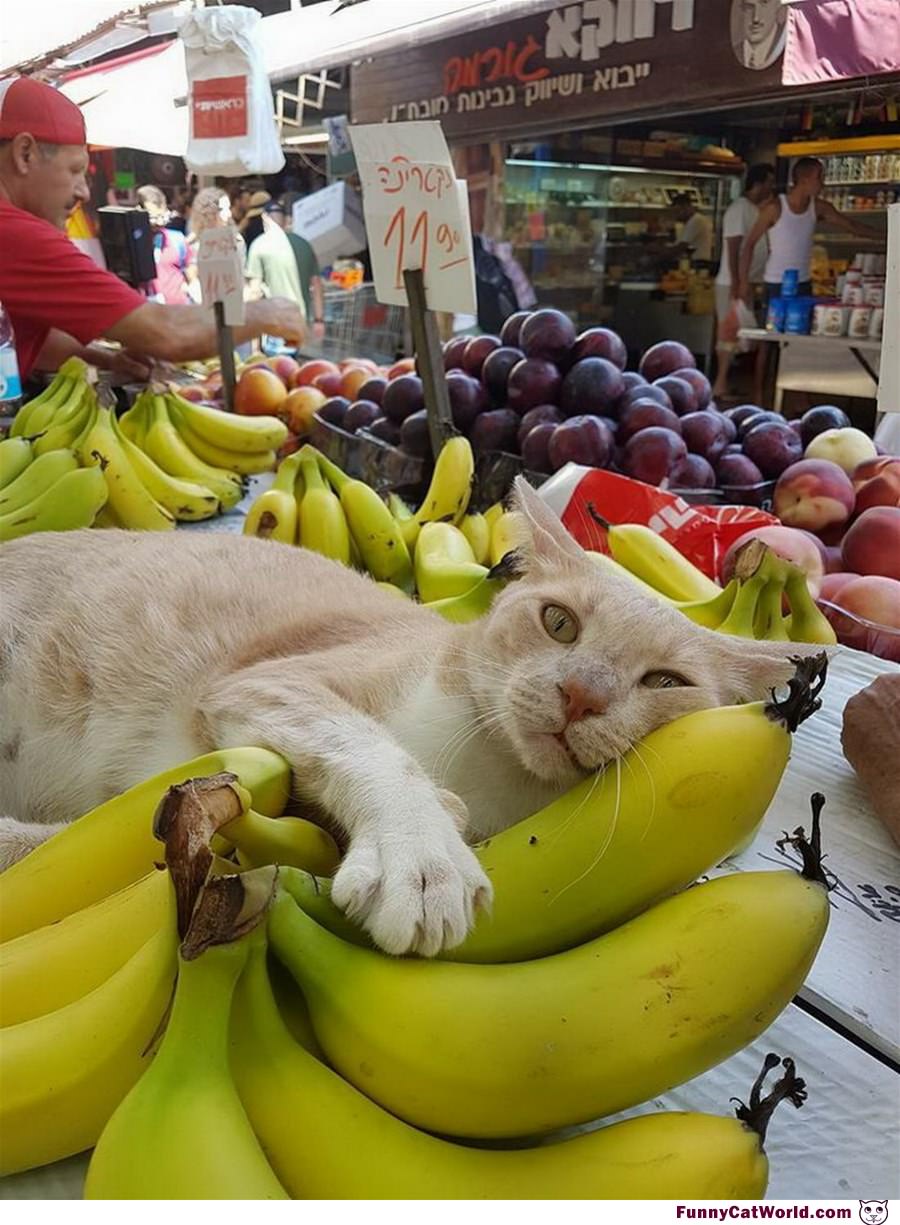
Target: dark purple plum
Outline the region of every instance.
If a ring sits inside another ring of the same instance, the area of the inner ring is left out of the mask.
[[[805,412],[800,420],[801,430],[801,437],[805,448],[819,434],[829,429],[836,428],[847,428],[852,424],[849,418],[839,407],[828,405],[818,405]]]
[[[501,342],[498,336],[487,334],[472,337],[467,344],[462,355],[462,366],[467,373],[475,377],[479,377],[486,358],[492,352],[501,347]]]
[[[510,409],[496,409],[483,412],[476,418],[469,435],[473,450],[477,454],[489,451],[501,451],[517,453],[517,433],[520,422],[518,415]]]
[[[394,446],[400,446],[402,439],[402,427],[385,417],[380,416],[366,427],[368,433]]]
[[[699,411],[687,414],[680,419],[681,432],[690,453],[701,456],[714,465],[732,440],[733,435],[729,432],[735,427],[720,414],[707,411]]]
[[[524,466],[531,471],[542,473],[550,473],[552,469],[549,457],[549,444],[557,426],[550,422],[545,422],[532,427],[521,446],[521,453]]]
[[[381,405],[383,398],[384,392],[388,384],[388,380],[381,376],[373,376],[364,383],[359,389],[358,394],[358,398],[372,401],[377,404]]]
[[[673,377],[680,378],[689,383],[694,388],[698,401],[698,411],[711,406],[712,402],[711,384],[704,373],[693,367],[683,367],[673,372]]]
[[[650,399],[674,411],[672,403],[666,391],[658,385],[644,383],[635,385],[624,392],[617,405],[620,418],[624,409],[628,404],[640,399]]]
[[[742,424],[738,429],[738,435],[742,441],[748,437],[750,433],[763,424],[775,424],[789,428],[789,424],[783,415],[769,410],[761,410],[755,416],[745,418]]]
[[[702,455],[689,453],[671,472],[670,481],[670,486],[679,489],[695,489],[714,488],[716,484],[716,474],[711,464]]]
[[[759,469],[766,479],[776,479],[788,467],[802,457],[803,447],[801,440],[787,424],[767,421],[756,426],[742,441],[744,453]]]
[[[506,347],[520,347],[519,343],[521,327],[532,312],[528,310],[513,312],[504,322],[500,331],[501,344]]]
[[[520,449],[525,437],[531,429],[540,424],[549,423],[555,425],[560,423],[563,419],[558,407],[554,405],[538,405],[525,413],[520,422],[517,436]]]
[[[531,408],[541,404],[555,403],[558,399],[562,378],[558,368],[552,362],[539,358],[525,358],[516,364],[510,372],[507,387],[507,405],[522,415]]]
[[[564,361],[576,339],[575,327],[568,315],[554,308],[542,308],[531,313],[521,326],[518,345],[529,358],[538,358],[557,363]]]
[[[668,375],[656,380],[654,386],[664,389],[670,400],[674,411],[680,416],[699,410],[699,399],[693,386],[685,380],[673,375]]]
[[[382,416],[382,411],[379,405],[374,402],[360,399],[350,404],[343,418],[343,428],[349,432],[355,433],[359,428],[370,425],[378,418]]]
[[[481,382],[460,370],[452,370],[446,374],[446,383],[454,425],[464,433],[468,433],[478,415],[489,407],[488,396]]]
[[[727,434],[727,440],[728,444],[734,443],[737,438],[738,431],[736,426],[732,419],[728,417],[723,413],[711,406],[705,410],[701,410],[715,415],[723,424]]]
[[[381,403],[382,414],[400,425],[407,417],[424,409],[425,405],[422,380],[416,375],[411,373],[401,375],[390,381],[384,391]]]
[[[755,463],[743,454],[725,452],[716,465],[716,473],[718,481],[721,486],[744,487],[762,483],[764,479],[763,475]]]
[[[619,334],[605,327],[592,327],[578,334],[570,352],[569,361],[574,364],[589,356],[599,357],[607,359],[623,371],[627,362],[627,349]]]
[[[343,428],[343,420],[351,402],[346,397],[336,396],[328,399],[314,412],[316,416],[332,425]]]
[[[661,341],[644,352],[639,364],[639,371],[648,381],[652,382],[679,369],[697,367],[692,352],[679,342],[673,341]]]
[[[492,399],[498,406],[506,403],[508,377],[513,367],[525,357],[520,349],[510,346],[500,346],[488,354],[481,369],[480,378]]]
[[[745,404],[725,409],[723,415],[727,416],[735,425],[739,430],[744,420],[751,416],[764,411],[760,406],[749,404]]]
[[[472,336],[455,336],[445,343],[443,350],[444,370],[462,369],[464,351]]]
[[[401,447],[410,455],[420,458],[430,458],[432,454],[428,424],[428,416],[426,410],[422,409],[412,414],[405,419],[400,426],[401,440]]]
[[[618,366],[605,358],[588,356],[574,364],[563,379],[559,399],[561,411],[567,417],[586,414],[601,416],[612,410],[622,393],[623,387],[621,372]]]
[[[620,445],[627,443],[628,439],[641,430],[652,427],[664,428],[681,435],[680,418],[670,409],[649,399],[634,401],[625,408],[620,415],[617,440]]]
[[[590,415],[583,415],[570,418],[555,428],[549,442],[548,456],[552,471],[557,470],[569,462],[600,468],[606,467],[610,460],[614,449],[614,440],[612,432],[607,425],[598,418]]]
[[[650,427],[632,436],[625,445],[622,465],[625,473],[635,479],[657,486],[670,477],[673,470],[687,455],[687,449],[681,436],[668,428]]]

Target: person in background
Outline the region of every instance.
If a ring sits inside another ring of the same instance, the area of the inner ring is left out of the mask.
[[[325,334],[323,285],[317,258],[311,244],[300,235],[294,233],[288,226],[290,220],[283,203],[274,201],[267,208],[266,213],[269,218],[283,228],[295,257],[307,321],[311,324],[312,334],[317,341],[321,342]]]
[[[712,257],[713,227],[709,217],[698,211],[691,198],[687,193],[680,193],[672,200],[672,212],[676,221],[683,226],[676,246],[687,250],[692,263],[700,261],[710,261]]]
[[[739,259],[743,240],[753,227],[758,217],[759,209],[772,195],[775,181],[775,169],[770,163],[760,163],[749,167],[742,195],[729,206],[724,215],[721,260],[715,284],[717,334],[732,309],[732,305],[739,295]],[[717,400],[727,393],[729,368],[734,345],[721,341],[717,345],[717,372],[712,396]],[[749,275],[751,284],[761,292],[764,268],[768,253],[768,244],[764,238],[758,241],[752,253]],[[765,354],[761,346],[757,350],[758,397],[761,392],[761,386]]]
[[[227,194],[221,187],[202,188],[195,197],[190,210],[187,238],[188,247],[195,262],[199,260],[200,237],[205,230],[226,227],[232,223],[231,202]],[[196,302],[202,301],[199,278],[188,285],[192,299]],[[243,237],[238,231],[236,238],[242,264],[246,263],[246,248]]]
[[[305,302],[296,258],[292,247],[279,219],[283,212],[280,205],[270,199],[263,210],[261,218],[263,232],[248,248],[246,271],[252,296],[263,294],[268,297],[277,296],[294,302],[305,319]]]
[[[136,193],[139,205],[147,211],[153,228],[154,252],[157,272],[156,283],[159,299],[169,304],[185,304],[191,301],[189,286],[198,277],[196,265],[183,234],[169,227],[171,213],[165,196],[161,189],[152,185],[146,185],[139,188]]]

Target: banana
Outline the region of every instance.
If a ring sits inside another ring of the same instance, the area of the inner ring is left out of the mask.
[[[488,524],[488,528],[492,530],[494,523],[504,512],[503,502],[499,501],[491,505],[484,513],[484,517]]]
[[[230,509],[238,503],[243,495],[243,484],[234,474],[206,464],[197,457],[186,444],[168,416],[163,396],[152,396],[152,403],[145,410],[148,414],[148,420],[141,447],[157,465],[170,475],[186,479],[208,488],[218,499],[224,509]]]
[[[166,873],[153,869],[144,878],[96,903],[75,912],[56,923],[52,923],[0,945],[0,1026],[17,1024],[68,1005],[101,985],[127,962],[158,929],[174,918],[174,898]]]
[[[397,523],[408,549],[412,555],[415,546],[421,525],[415,516],[414,512],[398,494],[391,492],[388,496],[387,501],[388,507]]]
[[[697,1113],[659,1112],[624,1121],[584,1135],[535,1148],[489,1150],[455,1144],[424,1133],[388,1113],[305,1049],[306,1029],[301,1027],[301,1044],[294,1039],[276,1003],[262,950],[253,950],[236,992],[231,1027],[231,1066],[240,1096],[257,1136],[280,1181],[294,1199],[348,1199],[760,1199],[765,1193],[769,1167],[763,1148],[766,1121],[779,1100],[789,1096],[796,1106],[802,1101],[803,1083],[789,1073],[771,1095],[732,1119]]]
[[[672,599],[683,601],[697,601],[713,599],[721,589],[660,535],[645,525],[629,523],[615,525],[596,518],[606,530],[609,548],[614,559],[638,577]]]
[[[176,969],[177,937],[173,920],[160,928],[126,964],[92,992],[55,1011],[0,1030],[0,1176],[61,1160],[93,1146],[116,1107],[141,1076],[170,998]]]
[[[152,395],[148,390],[138,396],[131,408],[121,415],[118,420],[120,431],[128,440],[143,449],[144,437],[146,433],[148,412],[152,412]]]
[[[452,596],[423,604],[423,606],[439,614],[449,621],[457,623],[466,623],[476,620],[488,612],[496,596],[505,584],[500,580],[484,577],[462,595]]]
[[[318,925],[284,893],[270,911],[269,936],[273,950],[301,986],[319,1042],[333,1068],[382,1107],[415,1126],[450,1136],[477,1138],[529,1136],[605,1116],[648,1100],[712,1067],[757,1038],[792,999],[810,969],[827,927],[829,905],[826,887],[788,871],[735,873],[701,884],[664,901],[623,926],[566,952],[522,963],[487,966],[389,957],[341,940]]]
[[[172,397],[168,397],[168,409],[170,418],[187,446],[199,459],[208,464],[239,475],[248,476],[273,471],[277,464],[277,457],[274,448],[251,452],[241,451],[231,451],[207,441],[192,430]]]
[[[0,517],[0,541],[9,540],[35,532],[68,530],[89,527],[97,513],[107,500],[108,487],[98,467],[67,472],[30,503]]]
[[[402,599],[409,599],[410,597],[406,592],[388,582],[377,581],[373,580],[376,587],[397,598]]]
[[[61,919],[100,900],[142,878],[161,857],[162,847],[153,834],[153,816],[168,787],[192,778],[227,772],[234,773],[251,794],[254,809],[270,817],[282,813],[290,792],[290,768],[281,756],[261,748],[247,747],[215,751],[169,769],[130,788],[75,821],[0,874],[0,941],[5,941]]]
[[[788,641],[788,636],[782,609],[787,573],[786,564],[773,554],[771,572],[768,580],[762,589],[757,603],[753,626],[754,635],[757,639],[773,641]]]
[[[415,516],[419,523],[449,521],[458,524],[465,515],[470,500],[474,475],[474,457],[469,440],[460,434],[445,441],[437,457],[428,490]]]
[[[483,565],[490,565],[490,553],[491,529],[483,514],[470,512],[463,517],[459,524],[460,529],[470,545],[476,562]]]
[[[306,819],[288,816],[269,818],[249,809],[220,829],[220,836],[239,849],[248,866],[257,867],[271,864],[286,865],[317,875],[329,876],[336,871],[341,859],[340,852],[332,836],[322,827]]]
[[[422,525],[415,551],[415,578],[419,596],[424,604],[449,598],[463,596],[488,576],[488,569],[476,562],[470,545],[460,530],[449,523],[427,522]]]
[[[99,466],[107,485],[110,506],[126,528],[139,530],[174,530],[175,518],[159,504],[144,485],[126,455],[112,424],[112,414],[109,408],[101,407],[98,411],[97,420],[82,444],[80,458],[86,467]]]
[[[299,506],[299,525],[298,542],[300,546],[317,552],[346,566],[350,564],[350,536],[347,519],[341,501],[326,483],[319,468],[315,455],[302,449],[298,453],[305,490]]]
[[[76,380],[64,373],[61,367],[52,381],[39,396],[35,397],[22,407],[16,415],[9,432],[9,437],[31,437],[40,432],[53,417],[56,411],[67,399]],[[31,424],[35,420],[41,423],[41,429],[30,429]]]
[[[204,486],[169,475],[154,462],[150,457],[123,434],[113,414],[111,421],[112,427],[125,456],[144,486],[159,505],[178,521],[201,521],[211,518],[219,512],[220,504],[215,494]]]
[[[14,482],[28,467],[34,459],[31,441],[23,437],[10,437],[0,441],[0,490],[4,489]]]
[[[837,641],[835,631],[813,600],[807,584],[805,575],[798,567],[788,563],[785,590],[791,612],[785,631],[787,636],[793,641],[808,643],[833,644]]]
[[[85,1183],[85,1199],[147,1200],[224,1199],[259,1200],[288,1199],[252,1131],[231,1077],[228,1059],[229,1020],[234,989],[252,947],[250,938],[209,946],[196,958],[180,957],[174,1006],[155,1059],[106,1124],[92,1156]]]
[[[413,587],[412,563],[404,538],[396,521],[377,493],[364,482],[347,477],[339,468],[314,448],[301,450],[315,455],[321,471],[338,494],[352,539],[358,550],[363,564],[375,580],[390,582],[409,593]]]
[[[91,527],[99,529],[123,529],[124,526],[112,510],[107,503],[101,509],[97,514]]]
[[[494,567],[509,553],[515,551],[522,541],[523,528],[525,524],[524,519],[520,512],[510,511],[504,511],[496,520],[490,530],[489,564]]]
[[[88,422],[95,399],[93,392],[86,382],[75,385],[73,393],[64,405],[58,410],[47,429],[33,440],[33,452],[36,457],[60,448],[73,449],[74,442],[80,436]]]
[[[13,481],[0,492],[0,516],[4,516],[27,505],[51,487],[65,474],[75,470],[80,466],[72,450],[56,450],[36,459]]]
[[[301,457],[298,451],[284,460],[279,467],[273,485],[257,497],[251,506],[245,519],[243,529],[244,534],[291,544],[297,543],[298,508],[295,490]]]
[[[244,416],[227,412],[201,404],[185,400],[173,391],[167,399],[175,407],[192,433],[209,444],[227,451],[248,454],[276,450],[287,440],[288,427],[275,416]]]
[[[730,613],[735,601],[740,585],[739,580],[734,579],[715,595],[706,600],[673,602],[675,607],[696,624],[711,629],[718,629]]]

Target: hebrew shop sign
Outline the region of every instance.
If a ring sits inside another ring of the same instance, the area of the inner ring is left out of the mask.
[[[438,118],[450,138],[533,132],[646,112],[682,111],[711,102],[735,101],[781,90],[781,57],[784,35],[784,8],[779,0],[583,0],[579,3],[549,5],[546,11],[468,32],[440,42],[426,43],[355,66],[350,80],[354,123]]]

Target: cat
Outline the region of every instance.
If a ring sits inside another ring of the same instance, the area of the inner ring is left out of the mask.
[[[333,883],[333,899],[387,952],[433,955],[464,940],[478,910],[491,904],[491,886],[468,844],[517,822],[622,753],[656,727],[692,710],[763,697],[793,672],[786,658],[797,646],[746,641],[705,630],[619,577],[600,570],[527,483],[518,480],[513,498],[522,515],[521,577],[507,586],[483,619],[463,626],[379,589],[369,578],[306,550],[246,537],[188,532],[173,535],[91,530],[29,537],[0,546],[0,813],[0,868],[7,866],[77,816],[142,779],[211,749],[256,744],[281,752],[292,765],[295,795],[333,828],[347,851]]]
[[[882,1225],[888,1216],[888,1200],[882,1201],[873,1200],[871,1201],[864,1201],[860,1200],[859,1216],[866,1225]]]

